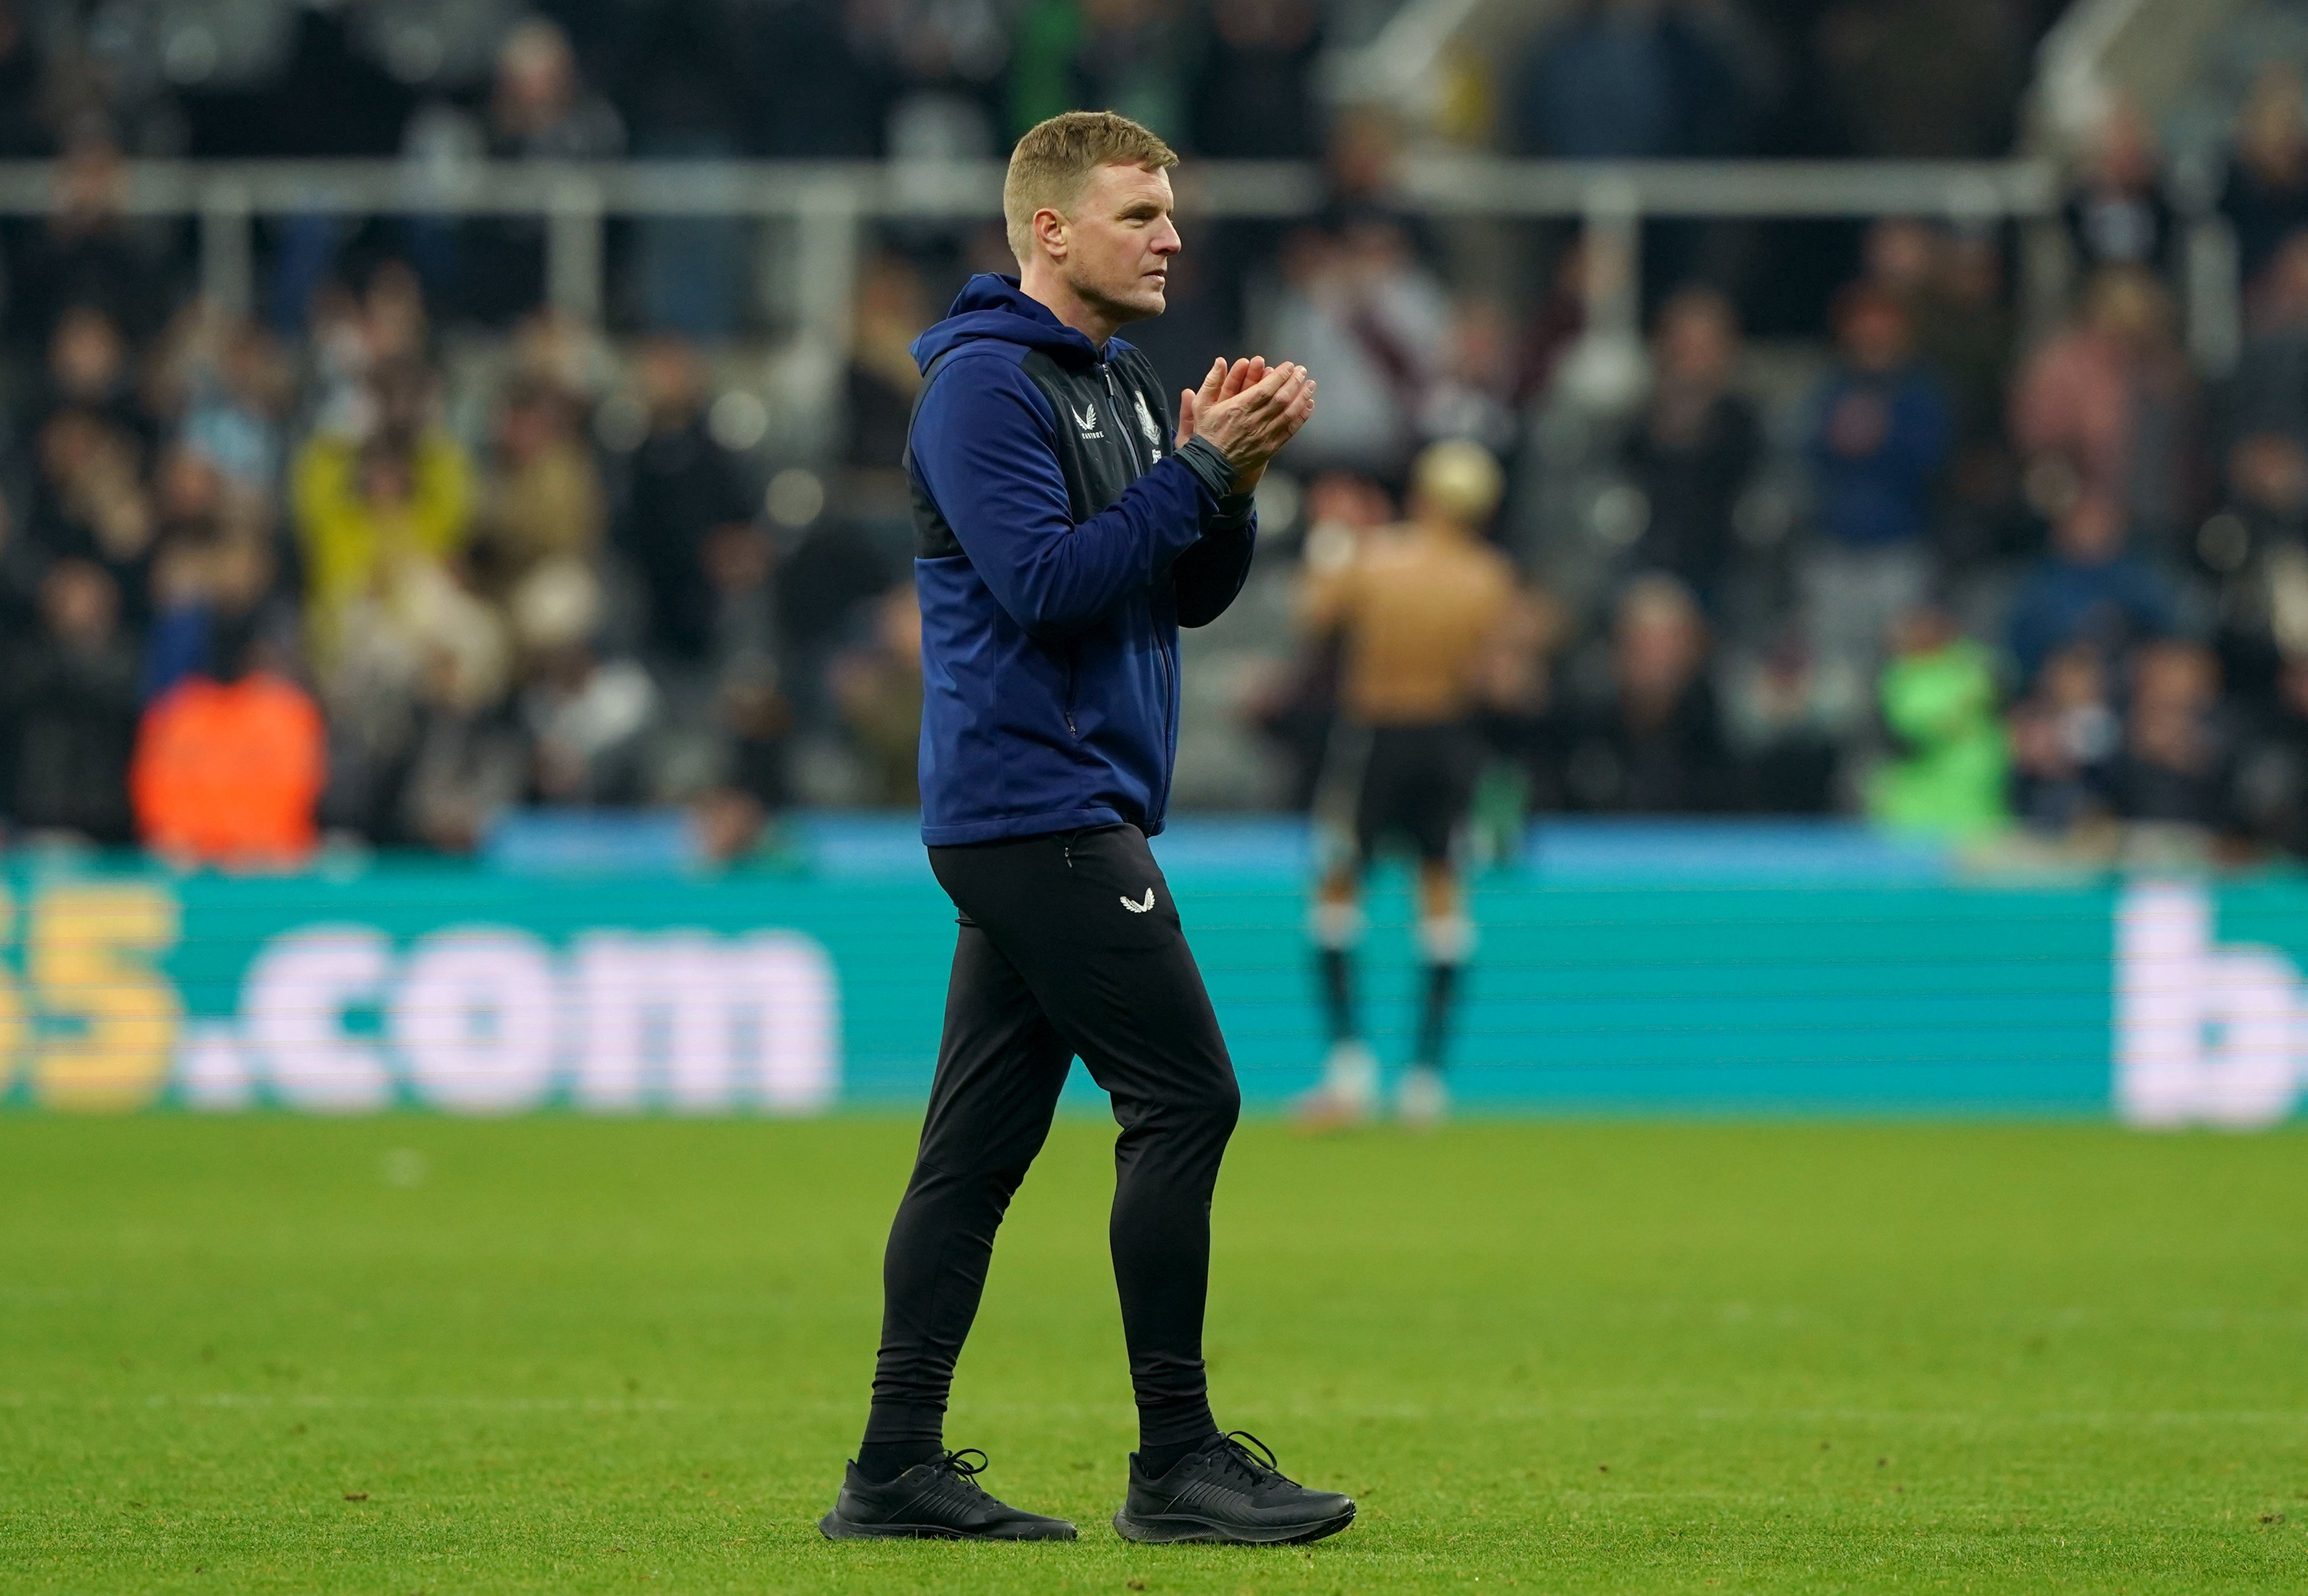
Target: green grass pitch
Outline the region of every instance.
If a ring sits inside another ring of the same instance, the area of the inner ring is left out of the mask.
[[[2148,1137],[2106,1128],[1499,1122],[1308,1142],[1256,1122],[1239,1134],[1219,1190],[1210,1350],[1220,1419],[1271,1442],[1294,1474],[1357,1495],[1363,1517],[1342,1537],[1301,1549],[1133,1548],[1113,1536],[1132,1417],[1103,1236],[1110,1128],[1064,1121],[1013,1209],[957,1392],[948,1439],[991,1453],[995,1491],[1081,1524],[1074,1545],[825,1544],[814,1531],[859,1427],[877,1322],[879,1245],[906,1168],[913,1127],[896,1118],[768,1122],[0,1119],[0,1591],[29,1592],[2172,1592],[2308,1590],[2308,1147],[2299,1136]]]

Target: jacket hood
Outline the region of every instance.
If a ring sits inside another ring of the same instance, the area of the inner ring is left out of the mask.
[[[946,318],[926,330],[911,346],[911,352],[924,373],[939,357],[969,340],[993,339],[1040,350],[1069,366],[1098,364],[1129,348],[1117,339],[1102,350],[1081,333],[1063,324],[1048,308],[1023,293],[1015,277],[982,273],[970,279],[952,305]]]

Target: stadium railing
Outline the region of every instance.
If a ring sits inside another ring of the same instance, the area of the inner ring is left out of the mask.
[[[252,222],[261,215],[526,215],[542,219],[547,229],[547,300],[559,310],[590,320],[604,306],[605,226],[611,217],[720,217],[797,223],[795,308],[809,336],[837,349],[845,343],[862,223],[883,219],[974,219],[999,214],[1001,162],[442,162],[389,160],[130,161],[123,164],[116,203],[128,215],[197,217],[202,292],[227,307],[245,308],[253,295]],[[1451,218],[1575,220],[1616,260],[1637,261],[1643,220],[1655,218],[1823,219],[1916,215],[1978,225],[2011,219],[2022,229],[2021,296],[2031,323],[2045,325],[2065,309],[2072,270],[2059,219],[2060,171],[2050,160],[1557,162],[1467,155],[1416,155],[1401,162],[1392,196],[1405,210]],[[1193,162],[1180,172],[1181,207],[1195,217],[1288,219],[1316,215],[1327,193],[1322,168],[1310,163]],[[2192,218],[2185,292],[2199,362],[2218,368],[2233,350],[2237,283],[2225,223],[2210,213]],[[0,215],[41,215],[54,206],[60,170],[53,162],[0,162]],[[1633,333],[1638,312],[1637,273],[1599,274],[1592,322],[1605,332]]]

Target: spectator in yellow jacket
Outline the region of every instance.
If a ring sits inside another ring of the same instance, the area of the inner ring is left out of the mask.
[[[374,420],[365,437],[316,433],[295,462],[292,493],[306,569],[308,619],[314,657],[324,671],[342,643],[341,629],[347,610],[366,597],[387,597],[406,580],[412,566],[454,560],[464,545],[473,509],[473,470],[464,449],[431,416],[431,374],[418,362],[397,362],[379,369],[373,381]]]

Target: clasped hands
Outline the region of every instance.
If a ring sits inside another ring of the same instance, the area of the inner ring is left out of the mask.
[[[1239,494],[1254,489],[1272,457],[1302,427],[1314,408],[1316,384],[1303,366],[1287,361],[1270,366],[1262,356],[1228,362],[1216,359],[1199,390],[1182,390],[1176,446],[1182,448],[1197,435],[1219,450],[1236,472],[1233,491]]]

